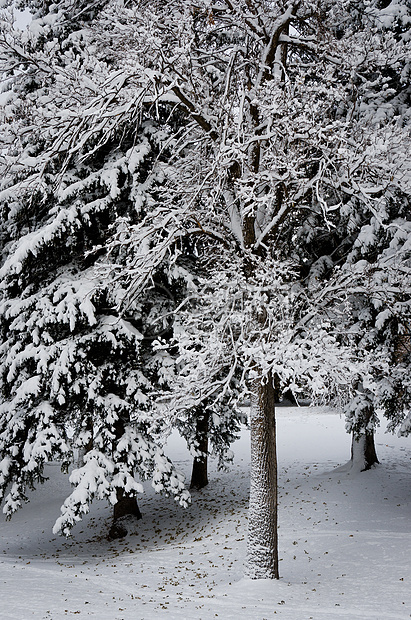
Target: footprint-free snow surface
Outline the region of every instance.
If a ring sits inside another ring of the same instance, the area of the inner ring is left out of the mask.
[[[47,467],[48,481],[30,495],[30,501],[8,522],[0,521],[0,618],[6,620],[85,618],[104,620],[152,620],[162,618],[201,620],[259,620],[277,618],[285,620],[404,620],[411,617],[411,439],[392,437],[379,428],[376,440],[380,465],[370,471],[361,473],[340,468],[349,458],[350,438],[345,434],[343,417],[329,410],[298,408],[279,408],[277,414],[280,503],[279,513],[280,581],[252,581],[242,577],[246,548],[249,458],[249,432],[244,429],[240,440],[234,444],[235,460],[228,472],[219,472],[211,461],[209,486],[203,491],[193,493],[191,509],[180,509],[171,499],[153,494],[148,483],[145,493],[138,500],[144,520],[131,524],[130,534],[121,540],[109,541],[106,536],[110,525],[110,510],[103,502],[95,502],[90,513],[74,530],[72,539],[54,537],[51,530],[69,486],[67,478],[55,464]],[[166,450],[189,479],[191,461],[182,440],[173,435]]]

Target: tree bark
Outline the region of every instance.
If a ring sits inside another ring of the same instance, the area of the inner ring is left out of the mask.
[[[205,487],[208,483],[208,438],[209,412],[203,411],[198,415],[196,422],[196,432],[198,445],[198,449],[201,451],[202,455],[194,458],[191,479],[190,488],[199,490]]]
[[[138,519],[142,519],[142,516],[138,506],[137,500],[135,496],[129,496],[125,494],[124,489],[120,488],[117,488],[116,493],[117,497],[117,501],[113,509],[113,516],[114,520],[116,520],[126,516],[134,516]]]
[[[279,578],[278,552],[277,513],[277,472],[276,439],[275,404],[276,391],[273,384],[271,375],[266,383],[256,382],[251,404],[251,455],[250,496],[248,530],[246,575],[252,579]]]
[[[360,471],[367,471],[375,464],[379,463],[376,452],[374,437],[374,433],[371,431],[367,431],[359,436],[353,433],[352,437],[351,454],[351,459],[352,469],[356,469]]]
[[[113,509],[113,521],[108,534],[109,539],[116,539],[125,537],[128,532],[126,525],[122,519],[125,517],[133,517],[138,520],[142,518],[142,515],[139,509],[136,497],[126,495],[123,488],[116,488],[117,501]]]
[[[359,422],[357,424],[359,428],[353,432],[352,436],[351,453],[351,460],[350,458],[351,469],[358,471],[365,471],[370,469],[375,464],[379,463],[376,452],[374,437],[374,431],[367,429],[374,412],[372,404],[369,402],[366,406],[362,408]]]

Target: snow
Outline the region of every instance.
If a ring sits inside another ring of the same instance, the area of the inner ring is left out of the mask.
[[[76,528],[72,539],[53,537],[51,529],[67,491],[68,480],[56,465],[48,465],[49,481],[30,496],[31,501],[8,522],[1,522],[0,581],[2,591],[0,614],[1,620],[56,620],[73,617],[107,620],[153,620],[159,617],[199,620],[219,619],[258,620],[277,618],[285,620],[404,620],[411,617],[411,499],[410,493],[411,447],[408,439],[387,435],[379,428],[376,438],[377,452],[382,464],[368,472],[333,471],[348,460],[351,438],[344,432],[344,419],[330,409],[278,408],[277,417],[280,494],[279,503],[280,580],[247,580],[243,576],[246,547],[249,456],[249,434],[245,428],[239,441],[234,444],[235,460],[229,472],[219,472],[211,465],[209,487],[193,494],[191,508],[183,509],[172,500],[155,494],[147,483],[145,492],[138,500],[144,519],[135,523],[127,538],[109,542],[106,537],[110,523],[108,506],[103,502],[94,503],[90,512]],[[189,476],[191,461],[183,441],[172,434],[167,451],[178,467]]]

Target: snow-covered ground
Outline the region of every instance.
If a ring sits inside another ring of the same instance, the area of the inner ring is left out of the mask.
[[[0,618],[6,620],[79,618],[94,617],[100,620],[149,620],[164,617],[195,620],[259,620],[277,618],[284,620],[402,620],[411,617],[411,441],[377,432],[377,449],[382,464],[371,471],[359,474],[332,471],[349,458],[350,439],[344,432],[344,420],[334,412],[311,409],[279,408],[278,413],[278,450],[280,474],[280,581],[253,581],[242,578],[246,546],[249,448],[247,430],[234,446],[236,460],[228,473],[217,472],[212,465],[209,488],[193,495],[192,508],[185,510],[173,504],[171,500],[154,494],[148,489],[139,501],[144,520],[138,522],[132,534],[119,541],[107,541],[109,509],[100,502],[94,505],[91,513],[74,531],[74,539],[54,538],[51,529],[65,495],[67,480],[56,465],[48,467],[49,481],[31,496],[31,501],[9,522],[0,521]],[[191,463],[182,441],[173,436],[168,452],[188,476]]]

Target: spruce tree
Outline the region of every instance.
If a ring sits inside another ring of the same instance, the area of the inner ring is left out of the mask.
[[[352,466],[364,471],[378,461],[374,441],[374,432],[382,414],[388,418],[390,429],[408,433],[409,408],[408,367],[409,283],[406,267],[409,261],[410,169],[407,156],[411,103],[409,37],[410,8],[406,2],[350,2],[338,9],[335,30],[342,52],[340,75],[346,93],[335,105],[333,115],[342,122],[350,122],[355,130],[354,137],[360,148],[352,151],[351,160],[339,185],[335,187],[335,202],[341,202],[326,221],[314,212],[299,232],[297,247],[306,269],[308,282],[332,279],[335,268],[342,270],[345,278],[352,278],[352,284],[347,284],[347,301],[342,328],[349,337],[359,359],[367,357],[367,373],[353,378],[354,397],[346,404],[347,430],[352,433]],[[350,170],[372,161],[380,145],[386,145],[386,154],[381,151],[379,164],[370,178],[359,179],[354,189],[348,189]],[[350,147],[337,142],[335,147],[347,151]],[[385,173],[391,165],[394,173],[390,176]],[[344,10],[349,10],[349,18],[344,16]]]
[[[29,31],[20,34],[8,25],[3,32],[3,70],[9,78],[2,128],[6,138],[2,156],[1,221],[2,284],[0,313],[1,339],[0,370],[2,399],[0,417],[1,493],[5,495],[4,512],[9,517],[26,498],[26,490],[44,480],[44,464],[57,459],[70,474],[73,491],[65,501],[54,530],[67,533],[88,509],[93,498],[108,499],[114,506],[114,518],[130,512],[139,517],[135,496],[143,490],[139,479],[150,478],[155,489],[172,495],[184,506],[190,499],[180,475],[161,448],[170,429],[165,418],[153,410],[154,393],[165,381],[170,362],[164,353],[152,353],[152,331],[163,333],[154,322],[170,300],[160,285],[152,281],[127,315],[119,311],[119,292],[96,273],[95,264],[103,259],[106,241],[114,233],[140,220],[155,200],[156,178],[150,173],[168,132],[160,124],[140,117],[133,108],[124,110],[127,93],[119,101],[115,96],[116,85],[106,81],[109,62],[89,57],[96,43],[91,31],[84,28],[90,16],[74,3],[56,5],[33,3],[39,10]],[[103,104],[106,116],[91,112],[97,100]],[[26,41],[23,49],[16,43],[19,37]],[[79,453],[82,458],[73,469]]]

